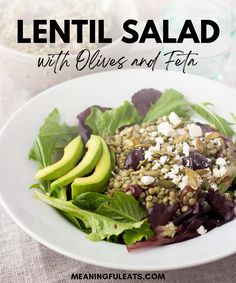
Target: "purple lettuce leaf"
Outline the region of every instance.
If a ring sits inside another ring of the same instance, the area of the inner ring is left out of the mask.
[[[177,234],[187,234],[189,232],[195,232],[203,223],[203,222],[200,217],[199,218],[196,214],[189,219],[185,221],[181,224],[179,226],[177,232]]]
[[[173,224],[177,226],[178,226],[182,223],[183,223],[188,220],[193,216],[193,212],[189,210],[189,211],[186,212],[177,217],[173,220]]]
[[[180,225],[179,226],[176,234],[173,238],[167,237],[160,237],[158,234],[146,241],[136,243],[127,247],[129,252],[136,249],[145,248],[156,247],[164,245],[167,245],[191,239],[195,237],[199,236],[199,234],[196,230],[203,224],[203,220],[202,220],[195,215],[189,219],[185,221]]]
[[[132,97],[132,102],[136,108],[139,114],[144,117],[148,111],[152,104],[154,104],[161,96],[162,94],[163,93],[158,90],[151,88],[147,89],[143,89],[135,93]]]
[[[79,114],[77,116],[78,122],[78,126],[79,132],[85,144],[89,138],[91,134],[91,130],[85,123],[86,118],[90,115],[92,106],[93,107],[96,107],[102,111],[108,110],[112,108],[102,107],[98,105],[94,105],[87,108]]]
[[[146,248],[155,247],[172,244],[172,243],[176,243],[194,238],[200,235],[197,231],[198,228],[203,224],[203,220],[202,220],[195,215],[190,218],[182,223],[178,228],[176,235],[172,238],[168,237],[162,237],[158,235],[156,235],[150,239],[142,242],[138,242],[134,244],[127,247],[128,251],[130,252],[130,251],[142,248]]]
[[[173,218],[176,213],[176,209],[174,206],[170,205],[159,204],[155,204],[153,208],[149,209],[148,214],[148,219],[152,229],[155,230],[157,226],[161,225],[165,225]]]
[[[209,189],[208,192],[205,197],[211,208],[210,213],[213,219],[218,219],[216,220],[220,223],[218,224],[223,224],[233,219],[235,216],[234,207],[235,209],[235,203],[231,200],[227,198],[222,194],[218,191],[214,191],[213,189]]]
[[[205,201],[200,201],[202,202],[197,202],[194,207],[190,210],[182,214],[174,219],[173,222],[174,225],[178,226],[183,223],[184,223],[190,219],[194,216],[196,215],[201,216],[209,212],[211,209],[210,205]]]
[[[159,246],[166,245],[183,241],[197,237],[200,234],[196,231],[201,225],[208,231],[227,222],[231,220],[235,217],[234,209],[236,204],[231,200],[228,199],[218,191],[214,191],[213,189],[209,189],[205,196],[205,200],[197,203],[196,204],[191,211],[189,211],[174,219],[173,222],[174,225],[178,226],[176,234],[173,238],[167,237],[162,237],[158,234],[146,241],[136,243],[127,247],[129,251],[142,248],[158,247]],[[171,217],[168,217],[168,212],[165,216],[166,209],[160,206],[156,208],[156,212],[154,215],[154,211],[150,211],[151,213],[151,220],[149,214],[149,221],[153,230],[159,225],[166,225],[170,221]],[[164,212],[163,214],[162,209]]]
[[[155,103],[160,97],[162,93],[159,91],[151,88],[149,89],[144,89],[139,91],[132,96],[132,101],[136,109],[141,116],[145,116],[145,115],[153,103]],[[78,122],[79,131],[84,142],[86,142],[89,138],[91,134],[91,130],[90,127],[85,124],[85,122],[86,118],[90,115],[92,106],[93,107],[95,107],[103,111],[111,109],[112,108],[102,107],[98,105],[94,105],[87,108],[77,116]]]
[[[200,235],[195,231],[192,232],[190,232],[183,234],[179,234],[174,237],[174,238],[154,237],[148,240],[142,242],[138,242],[134,244],[127,246],[127,250],[130,252],[137,249],[141,249],[148,248],[157,247],[165,245],[170,245],[168,244],[176,243],[191,239],[196,237]]]
[[[206,124],[203,124],[199,122],[195,123],[200,126],[202,131],[204,134],[210,132],[220,132],[215,129]]]
[[[192,208],[192,213],[195,214],[201,215],[206,214],[211,210],[211,207],[207,201],[203,200],[201,201],[196,203],[193,209]]]

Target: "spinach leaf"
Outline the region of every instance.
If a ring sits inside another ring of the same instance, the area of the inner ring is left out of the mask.
[[[206,102],[207,103],[196,104],[192,104],[191,107],[195,112],[199,115],[211,125],[213,126],[223,134],[231,138],[233,137],[235,133],[231,126],[232,124],[209,109],[208,106],[211,104]]]
[[[36,191],[35,194],[36,197],[54,207],[72,216],[81,220],[89,231],[88,239],[93,241],[97,241],[105,239],[108,239],[113,236],[117,236],[121,234],[127,230],[137,229],[141,227],[146,220],[141,221],[133,223],[125,223],[117,221],[105,216],[97,214],[96,213],[80,209],[69,201],[62,200],[52,197],[46,196],[46,195]]]
[[[168,89],[163,92],[163,93],[160,98],[160,99],[155,102],[148,111],[144,118],[143,122],[148,122],[156,120],[165,115],[167,115],[173,112],[177,113],[179,116],[183,117],[187,117],[188,115],[188,107],[190,104],[184,97],[184,95],[180,93],[173,89]]]
[[[112,198],[111,199],[109,203],[105,203],[98,207],[98,208],[95,212],[101,215],[103,215],[118,221],[123,222],[137,222],[143,219],[146,215],[145,211],[143,209],[135,198],[125,193],[121,192],[116,192]]]
[[[92,131],[93,134],[99,135],[103,137],[106,137],[114,134],[116,130],[124,126],[127,126],[132,125],[141,121],[141,118],[133,104],[125,100],[124,104],[117,108],[109,110],[102,111],[98,108],[96,107],[92,107],[90,115],[86,118],[86,125],[89,126]]]
[[[78,131],[77,126],[71,127],[66,124],[59,124],[59,111],[56,109],[54,109],[45,120],[39,131],[38,135],[34,142],[29,154],[29,159],[37,161],[40,167],[46,167],[52,163],[53,156],[56,150],[57,149],[61,149],[65,147],[72,139],[78,135]]]

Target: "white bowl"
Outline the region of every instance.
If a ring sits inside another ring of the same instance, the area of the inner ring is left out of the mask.
[[[86,239],[86,235],[71,224],[55,210],[46,204],[33,197],[32,191],[27,190],[33,182],[37,166],[27,158],[29,150],[43,120],[54,107],[58,107],[63,117],[67,122],[76,124],[76,115],[91,104],[98,104],[104,106],[118,106],[124,99],[129,99],[133,93],[145,87],[153,87],[162,90],[166,88],[174,88],[184,93],[189,100],[193,102],[209,101],[215,104],[215,111],[228,119],[230,113],[235,111],[236,97],[236,91],[224,85],[195,76],[171,72],[159,71],[153,72],[145,70],[126,70],[85,76],[66,82],[49,89],[31,100],[15,113],[2,129],[0,136],[0,178],[1,182],[0,191],[0,201],[15,222],[34,238],[46,246],[69,257],[97,265],[119,269],[136,270],[161,270],[182,268],[205,263],[231,254],[236,251],[236,221],[234,220],[197,238],[180,243],[162,247],[142,250],[128,253],[125,246],[104,241],[98,242],[92,242]]]

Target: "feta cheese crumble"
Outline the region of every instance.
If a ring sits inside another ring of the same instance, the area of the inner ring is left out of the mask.
[[[219,169],[215,168],[213,168],[213,176],[216,178],[220,178],[221,177],[221,173]]]
[[[161,172],[165,174],[166,172],[167,174],[168,170],[167,168],[163,168],[162,167]]]
[[[152,152],[148,150],[146,152],[145,150],[144,157],[145,159],[149,161],[152,161]]]
[[[156,161],[155,162],[155,163],[152,167],[153,172],[154,171],[156,170],[160,167],[160,163]]]
[[[169,119],[170,123],[174,126],[178,126],[182,121],[178,115],[174,112],[171,112],[169,115]]]
[[[152,132],[150,134],[151,137],[155,137],[158,136],[158,132],[156,131]]]
[[[220,170],[221,177],[225,175],[227,172],[226,168],[227,167],[223,166],[221,168],[220,166],[219,172]]]
[[[171,181],[176,185],[178,185],[181,180],[181,176],[177,176]]]
[[[177,130],[176,128],[176,133],[179,135],[184,135],[186,132],[184,128],[178,128]]]
[[[223,158],[217,158],[216,160],[216,164],[220,166],[223,166],[227,165],[226,160]]]
[[[160,123],[157,127],[158,132],[159,132],[165,136],[168,137],[173,136],[175,135],[175,131],[172,126],[171,126],[169,122],[164,122]]]
[[[155,152],[160,150],[160,144],[156,144],[155,146],[151,146],[148,150],[149,151],[152,153],[156,153]]]
[[[189,124],[187,125],[189,132],[189,134],[191,138],[201,137],[202,135],[202,131],[200,126],[193,124]]]
[[[145,185],[149,185],[154,183],[155,179],[154,177],[150,176],[144,176],[141,178],[141,182]]]
[[[181,181],[178,185],[178,186],[182,191],[188,184],[188,177],[187,176],[183,176]]]
[[[157,137],[155,140],[156,144],[163,144],[164,142],[163,138],[161,137]]]
[[[183,153],[185,156],[189,156],[190,147],[188,143],[184,142],[183,145]]]
[[[215,178],[219,178],[223,176],[227,173],[227,170],[225,166],[220,166],[222,167],[216,168],[217,167],[213,168],[212,172],[213,170],[213,175]]]
[[[177,177],[175,173],[172,171],[168,172],[165,176],[167,178],[171,179],[175,179]]]
[[[159,160],[162,165],[166,163],[168,159],[168,156],[166,155],[162,155],[164,156],[161,156]]]
[[[174,147],[172,146],[167,146],[167,150],[168,152],[172,152],[172,151]]]
[[[217,191],[218,189],[218,187],[216,183],[211,183],[210,185],[213,190],[214,188],[214,191]]]
[[[207,233],[207,231],[203,225],[201,225],[197,230],[198,234],[202,235],[206,233]]]
[[[172,169],[171,170],[174,174],[178,174],[180,169],[182,169],[183,166],[180,166],[176,164],[174,164],[173,166],[172,164]]]

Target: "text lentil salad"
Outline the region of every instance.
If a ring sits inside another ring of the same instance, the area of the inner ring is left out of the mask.
[[[32,148],[29,157],[38,162],[41,168],[37,174],[39,182],[31,186],[44,192],[34,191],[37,197],[56,208],[69,220],[81,230],[88,234],[90,241],[106,240],[127,245],[129,250],[164,245],[179,242],[199,236],[235,218],[235,204],[236,148],[233,140],[235,136],[232,124],[210,110],[209,103],[193,104],[186,100],[182,94],[172,89],[166,90],[162,93],[154,89],[144,89],[132,95],[132,102],[126,101],[118,108],[91,106],[78,115],[79,127],[70,127],[65,124],[59,124],[59,113],[56,108],[46,119]],[[69,149],[79,136],[84,145],[77,145],[81,150],[78,158],[70,168],[64,163],[74,159]],[[192,118],[194,113],[198,114],[202,121],[197,121]],[[57,155],[65,148],[64,157],[60,160]],[[49,132],[52,139],[47,139]],[[90,164],[85,164],[89,160]]]

